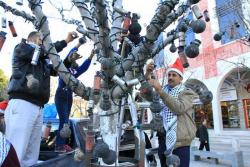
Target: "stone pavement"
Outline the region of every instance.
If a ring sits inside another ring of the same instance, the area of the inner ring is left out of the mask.
[[[221,138],[219,137],[215,139],[213,138],[210,142],[210,150],[213,151],[222,153],[225,152],[233,152],[231,151],[236,149],[235,148],[233,145],[231,140],[236,138],[240,138],[237,136],[232,136],[234,135],[230,136],[226,141],[222,136]],[[232,162],[228,160],[225,160],[219,159],[219,164],[216,164],[214,159],[210,159],[202,158],[202,156],[200,161],[194,161],[194,157],[190,157],[190,167],[228,167],[232,166]],[[250,140],[248,140],[241,142],[239,145],[239,150],[242,151],[243,155],[244,166],[242,167],[250,167]],[[158,147],[158,141],[157,137],[153,137],[151,140],[151,143],[153,147],[154,148]],[[199,144],[195,142],[195,140],[198,141],[198,139],[196,139],[192,142],[192,146],[198,147]],[[156,154],[157,166],[158,167],[160,167],[160,164],[158,156]]]
[[[216,164],[214,159],[211,159],[201,158],[201,161],[194,161],[194,158],[192,157],[190,157],[190,167],[228,167],[232,166],[230,161],[224,160],[220,160],[219,158],[219,164]],[[221,152],[230,151],[232,150],[232,147],[230,145],[222,143],[210,143],[211,152],[212,151],[217,151]],[[248,145],[241,145],[241,149],[243,152],[244,167],[250,167],[250,146]],[[158,157],[156,156],[157,163],[157,167],[160,167],[160,163]]]
[[[192,157],[191,156],[190,163],[190,167],[229,167],[231,166],[230,162],[223,161],[219,161],[219,164],[215,164],[215,160],[213,159],[211,159],[201,158],[201,161],[194,161]],[[160,163],[158,158],[156,158],[157,160],[157,167],[160,167]]]
[[[229,167],[231,166],[229,162],[219,162],[219,164],[215,164],[215,160],[213,159],[208,159],[202,158],[201,157],[202,161],[194,161],[192,157],[191,156],[190,167]],[[157,167],[160,167],[160,163],[158,158],[156,158],[157,162]]]
[[[210,160],[208,159],[202,158],[202,161],[196,161],[192,160],[192,157],[191,160],[190,167],[229,167],[231,166],[230,163],[222,162],[218,163],[220,164],[215,164],[215,160],[211,159]]]

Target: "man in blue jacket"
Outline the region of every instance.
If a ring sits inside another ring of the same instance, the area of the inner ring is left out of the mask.
[[[50,75],[54,75],[58,74],[53,69],[52,64],[49,64],[48,58],[45,54],[42,43],[42,40],[39,33],[34,31],[30,33],[27,39],[27,43],[24,39],[23,41],[15,47],[12,62],[12,75],[9,82],[8,89],[9,98],[10,100],[8,106],[5,111],[6,133],[6,137],[13,145],[16,150],[18,158],[22,167],[27,167],[36,164],[38,159],[41,139],[43,118],[42,109],[44,105],[48,102],[50,95]],[[58,53],[70,42],[74,40],[77,36],[76,32],[70,32],[65,40],[64,40],[53,43]],[[33,63],[34,56],[38,56],[37,62]]]
[[[56,91],[55,98],[55,103],[59,117],[59,127],[58,132],[56,138],[56,146],[55,151],[58,152],[65,152],[73,150],[67,145],[66,144],[66,139],[61,137],[60,132],[64,125],[69,123],[69,118],[73,100],[73,93],[71,89],[67,87],[63,80],[60,77],[58,87]],[[69,71],[73,74],[75,78],[77,78],[82,74],[87,71],[91,63],[91,61],[94,55],[94,51],[93,49],[89,57],[78,67],[78,66],[75,61],[82,57],[77,53],[78,49],[78,48],[81,44],[79,42],[78,46],[71,49],[64,61],[65,66],[67,67]]]

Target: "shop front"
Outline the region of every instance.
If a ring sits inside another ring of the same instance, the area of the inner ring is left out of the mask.
[[[238,71],[233,71],[224,81],[220,89],[220,99],[219,97],[220,102],[222,119],[223,128],[238,129],[243,129],[250,128],[250,98],[250,94],[247,90],[246,81],[248,80],[246,74],[249,72],[245,71],[241,71],[237,70]]]
[[[212,98],[211,99],[209,95],[208,98],[206,98],[200,99],[200,95],[204,93],[201,92],[205,92],[209,91],[206,85],[201,81],[197,79],[188,79],[185,83],[186,87],[190,88],[196,92],[197,93],[196,97],[194,97],[193,101],[194,115],[194,119],[197,127],[201,125],[204,120],[206,119],[207,123],[207,127],[210,129],[213,129],[214,127],[213,117],[212,104],[211,102]]]
[[[243,103],[245,116],[246,120],[245,118],[246,122],[245,120],[246,126],[246,128],[250,128],[250,99],[243,99]]]

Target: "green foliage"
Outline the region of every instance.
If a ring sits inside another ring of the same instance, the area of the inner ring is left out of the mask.
[[[0,69],[0,100],[8,98],[7,97],[7,93],[6,93],[8,81],[8,77],[4,74],[3,70]]]

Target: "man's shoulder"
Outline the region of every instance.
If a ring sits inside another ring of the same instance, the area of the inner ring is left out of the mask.
[[[189,88],[185,88],[185,89],[181,91],[178,97],[181,98],[188,98],[186,97],[193,99],[196,95],[196,94],[193,90]]]
[[[16,48],[19,47],[31,47],[31,48],[33,47],[29,44],[25,42],[21,42],[19,43],[15,46]]]
[[[181,93],[183,93],[195,95],[196,93],[191,89],[186,87]]]
[[[30,45],[26,43],[22,42],[18,44],[15,46],[15,52],[19,52],[17,53],[24,52],[29,52],[34,49],[33,48],[31,45]]]

